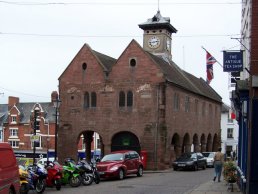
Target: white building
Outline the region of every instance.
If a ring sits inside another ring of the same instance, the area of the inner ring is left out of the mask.
[[[238,142],[238,137],[239,127],[237,122],[235,118],[231,116],[232,110],[228,105],[223,104],[222,106],[221,113],[221,144],[222,152],[227,154],[227,158],[231,156],[231,153],[235,152],[237,156]]]

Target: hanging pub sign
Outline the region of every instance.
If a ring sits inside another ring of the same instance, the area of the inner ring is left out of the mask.
[[[243,71],[243,51],[241,50],[239,51],[223,51],[223,71],[226,72],[236,72]]]

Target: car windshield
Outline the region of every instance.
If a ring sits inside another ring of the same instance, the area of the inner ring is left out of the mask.
[[[180,156],[181,159],[185,159],[196,158],[196,154],[185,153]]]
[[[101,162],[108,161],[122,161],[124,158],[123,154],[119,153],[115,153],[117,154],[111,154],[107,155],[102,158]]]

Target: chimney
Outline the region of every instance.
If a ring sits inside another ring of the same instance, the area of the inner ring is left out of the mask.
[[[8,99],[8,108],[9,108],[19,103],[19,98],[17,97],[9,96]]]

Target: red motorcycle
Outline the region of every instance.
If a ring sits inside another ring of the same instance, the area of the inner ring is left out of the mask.
[[[62,172],[62,167],[57,161],[51,162],[49,160],[47,165],[46,163],[46,170],[47,168],[48,175],[46,179],[46,185],[49,187],[53,187],[55,186],[58,191],[59,189],[60,191],[61,187],[62,182],[61,184]]]

